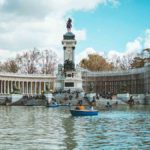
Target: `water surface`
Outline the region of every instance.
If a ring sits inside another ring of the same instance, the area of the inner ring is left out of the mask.
[[[119,107],[114,109],[110,111],[100,111],[98,116],[88,117],[72,117],[69,112],[69,108],[65,107],[54,108],[40,107],[20,107],[0,106],[0,150],[150,150],[150,106]]]

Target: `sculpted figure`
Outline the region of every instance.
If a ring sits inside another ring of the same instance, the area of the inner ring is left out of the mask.
[[[73,21],[69,18],[66,25],[68,33],[69,32],[70,32],[72,27],[72,23],[71,25],[72,22]]]

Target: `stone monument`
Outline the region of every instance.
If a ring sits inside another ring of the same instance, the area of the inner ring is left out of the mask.
[[[63,45],[64,55],[64,63],[63,65],[59,64],[58,67],[58,71],[56,83],[56,90],[62,89],[63,90],[68,90],[70,89],[72,91],[78,90],[82,90],[82,78],[80,69],[76,68],[75,65],[75,46],[77,42],[76,41],[75,36],[76,35],[71,32],[72,24],[72,20],[69,18],[66,25],[67,31],[63,36],[62,45]]]

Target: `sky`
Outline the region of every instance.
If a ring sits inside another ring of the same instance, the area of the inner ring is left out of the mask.
[[[58,56],[60,62],[63,62],[63,50],[61,42],[63,38],[63,34],[67,33],[66,26],[66,22],[69,17],[71,17],[73,21],[72,24],[72,31],[76,36],[77,43],[75,53],[76,63],[78,63],[81,59],[86,57],[90,53],[97,53],[111,59],[118,56],[123,56],[134,55],[140,52],[142,49],[150,47],[150,0],[78,0],[23,0],[0,0],[0,61],[4,61],[10,58],[15,57],[17,53],[21,53],[25,51],[32,50],[36,48],[41,50],[50,49],[54,50]]]

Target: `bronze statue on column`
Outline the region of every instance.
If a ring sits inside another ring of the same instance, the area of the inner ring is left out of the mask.
[[[71,32],[72,25],[71,22],[72,24],[72,19],[70,17],[67,22],[66,27],[68,32]]]

